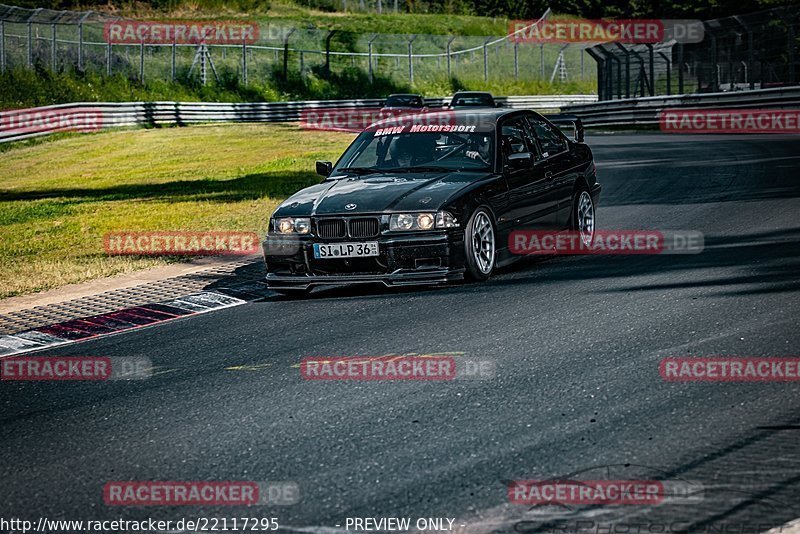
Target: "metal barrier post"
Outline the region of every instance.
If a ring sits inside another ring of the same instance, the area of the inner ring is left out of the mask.
[[[596,63],[597,75],[598,101],[602,101],[606,99],[604,92],[604,60],[596,53],[590,49],[586,49],[586,52],[594,59]]]
[[[518,42],[515,42],[513,47],[514,51],[514,73],[515,79],[519,79],[519,75],[518,52]],[[581,63],[583,66],[583,56],[581,56]]]
[[[624,46],[617,42],[615,44],[625,55],[626,64],[625,67],[626,77],[625,75],[626,83],[626,88],[625,92],[626,98],[630,98],[630,54]],[[621,88],[620,91],[621,94]]]
[[[678,53],[678,94],[684,94],[684,48],[683,43],[677,43]]]
[[[171,80],[175,82],[176,76],[176,49],[177,47],[176,38],[174,35],[173,42],[171,46]]]
[[[654,48],[652,44],[646,44],[648,49],[649,57],[649,81],[648,88],[650,96],[655,96],[655,82],[654,59]]]
[[[143,38],[140,42],[140,61],[139,78],[140,82],[144,82],[144,58],[145,52],[144,54],[145,48],[144,41]]]
[[[671,95],[671,61],[669,57],[665,54],[663,52],[659,52],[659,55],[665,60],[666,70],[666,93],[668,96]]]

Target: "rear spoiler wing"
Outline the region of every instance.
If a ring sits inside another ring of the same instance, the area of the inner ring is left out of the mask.
[[[584,140],[584,128],[581,119],[575,115],[563,114],[551,114],[543,116],[569,136],[573,138],[575,142],[582,143]]]

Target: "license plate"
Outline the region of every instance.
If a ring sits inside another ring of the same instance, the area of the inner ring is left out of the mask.
[[[314,256],[317,259],[330,259],[360,257],[371,257],[379,255],[377,242],[362,242],[358,243],[317,244],[313,244]]]

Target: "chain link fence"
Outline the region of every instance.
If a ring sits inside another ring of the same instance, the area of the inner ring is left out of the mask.
[[[354,68],[372,79],[376,77],[412,86],[421,82],[447,82],[452,77],[464,82],[483,81],[539,80],[565,82],[595,79],[596,69],[588,61],[584,46],[514,42],[513,36],[472,36],[373,34],[301,28],[267,23],[259,24],[256,39],[239,43],[131,42],[120,43],[108,38],[107,26],[122,23],[124,19],[96,12],[55,11],[43,9],[30,10],[0,4],[0,70],[35,67],[59,71],[74,69],[79,71],[123,75],[140,80],[183,80],[195,78],[204,83],[237,78],[245,84],[293,74],[314,74],[322,78]]]
[[[622,99],[632,97],[748,90],[793,85],[798,83],[798,39],[800,32],[800,11],[795,8],[775,8],[765,11],[703,22],[704,36],[702,42],[691,44],[671,42],[653,45],[622,45],[617,43],[597,45],[586,51],[597,61],[598,93],[600,100]]]

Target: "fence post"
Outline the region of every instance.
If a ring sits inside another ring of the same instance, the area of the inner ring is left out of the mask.
[[[171,48],[171,80],[175,82],[176,76],[176,49],[177,47],[176,38],[174,35],[173,42]]]
[[[796,80],[795,66],[796,56],[796,38],[793,20],[785,21],[788,27],[788,50],[789,76],[788,80],[790,84],[794,84]]]
[[[5,73],[6,68],[5,47],[5,24],[3,20],[0,20],[0,73]]]
[[[488,46],[487,48],[488,43],[491,38],[487,38],[484,42],[483,47],[484,77],[484,81],[488,81]]]
[[[449,80],[451,77],[451,45],[454,40],[457,37],[453,36],[448,40],[447,45],[446,51],[447,53],[447,74]]]
[[[57,70],[56,48],[57,44],[57,27],[54,22],[51,26],[52,32],[51,55],[51,70],[56,73]]]
[[[371,38],[369,39],[368,44],[368,70],[369,80],[372,84],[373,80],[373,41],[377,38],[378,34],[373,34]]]
[[[247,85],[248,81],[248,77],[247,66],[248,68],[247,59],[247,50],[246,41],[243,35],[242,46],[242,73],[243,85]]]
[[[622,44],[618,43],[614,43],[625,55],[625,62],[626,60],[625,69],[625,78],[626,88],[625,92],[626,98],[630,98],[631,95],[630,90],[630,53]],[[620,93],[621,95],[621,88]]]
[[[377,12],[378,14],[382,14],[382,2],[381,0],[377,0]]]
[[[514,56],[514,75],[515,79],[518,79],[519,75],[518,54],[518,42],[514,42],[513,50]]]
[[[32,23],[28,21],[27,26],[27,67],[30,68],[32,67],[33,58],[32,43]]]
[[[585,80],[584,79],[584,67],[585,53],[585,49],[581,47],[580,56],[580,63],[581,77],[581,81]]]
[[[139,77],[140,83],[144,81],[144,58],[145,54],[144,52],[145,48],[144,41],[143,38],[140,42],[140,62]]]
[[[106,75],[109,76],[111,75],[111,68],[112,48],[111,39],[109,38],[106,48]]]
[[[649,75],[650,79],[649,81],[648,88],[650,96],[655,96],[655,83],[654,60],[654,48],[652,44],[646,44],[648,49],[649,57]]]
[[[83,26],[82,22],[78,24],[78,70],[83,72]]]
[[[330,79],[330,42],[333,36],[337,30],[330,30],[326,38],[326,42],[325,47],[326,45],[325,56],[325,69],[326,79]]]
[[[291,36],[296,30],[296,28],[294,28],[288,32],[284,38],[284,43],[283,66],[283,78],[288,80],[288,56],[289,40]],[[329,52],[329,40],[326,46],[328,54]]]
[[[84,64],[83,43],[83,24],[88,17],[92,14],[92,11],[87,11],[81,18],[78,23],[78,70],[83,71]]]
[[[409,81],[410,85],[414,83],[413,62],[412,53],[413,55],[413,41],[416,39],[417,35],[412,35],[412,38],[408,42],[408,63]]]
[[[671,94],[671,59],[662,52],[659,52],[659,55],[665,60],[667,81],[666,84],[666,93],[669,97]]]
[[[301,50],[299,54],[299,62],[300,68],[299,66],[301,76],[303,75],[305,67],[304,66],[304,52]]]
[[[595,60],[596,64],[597,72],[597,76],[598,100],[601,101],[605,100],[604,89],[604,70],[603,65],[604,61],[597,53],[590,49],[586,49],[586,52]]]
[[[684,50],[683,43],[677,43],[678,51],[678,94],[684,94]]]
[[[543,79],[545,78],[544,57],[544,53],[543,50],[544,44],[540,44],[540,78]]]

